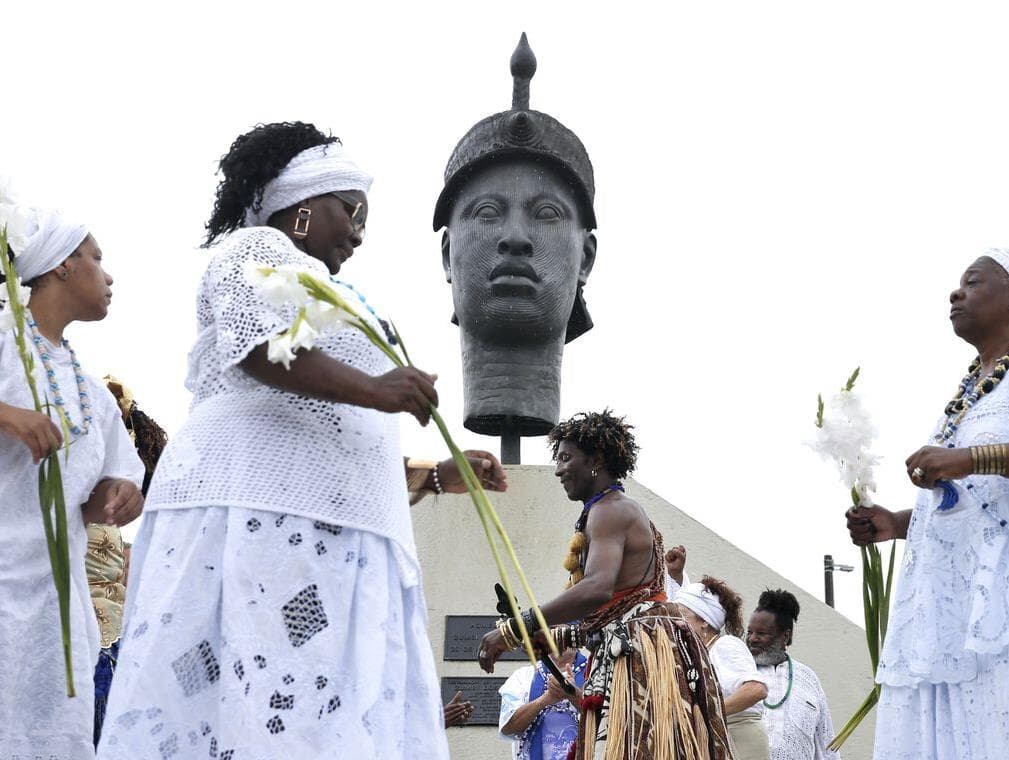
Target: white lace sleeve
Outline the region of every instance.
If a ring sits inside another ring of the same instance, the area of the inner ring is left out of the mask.
[[[297,250],[282,232],[264,227],[237,232],[233,242],[212,259],[201,285],[198,313],[201,329],[213,328],[219,369],[222,374],[245,358],[251,350],[284,330],[293,323],[296,312],[293,306],[275,307],[263,300],[247,280],[246,267],[250,262],[269,267],[290,266],[328,276],[322,264]]]

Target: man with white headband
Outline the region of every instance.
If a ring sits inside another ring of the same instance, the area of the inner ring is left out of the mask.
[[[26,305],[27,347],[33,353],[35,384],[52,405],[50,415],[37,412],[15,341],[6,284],[1,284],[0,343],[0,685],[0,757],[93,759],[94,692],[93,679],[99,644],[98,627],[91,605],[84,563],[87,541],[85,523],[125,524],[138,515],[143,503],[139,488],[144,469],[122,424],[116,402],[102,383],[83,371],[63,332],[71,322],[104,319],[110,302],[112,278],[102,269],[100,248],[84,226],[64,219],[57,212],[16,204],[5,194],[0,195],[0,228],[5,228]],[[74,698],[68,698],[58,603],[39,504],[38,461],[63,445],[60,458],[69,542],[70,576],[69,617]],[[65,438],[57,410],[62,410],[68,434]]]
[[[896,584],[887,633],[876,676],[881,689],[876,721],[875,760],[1001,760],[1009,746],[1009,489],[1009,386],[1003,379],[1009,370],[1009,250],[991,248],[967,268],[949,298],[953,332],[978,352],[925,446],[906,459],[907,475],[920,489],[914,509],[895,512],[877,506],[848,510],[848,527],[855,545],[906,539],[904,558]]]
[[[705,575],[701,582],[688,584],[680,588],[671,599],[707,649],[725,700],[726,720],[732,740],[735,760],[769,760],[767,732],[762,722],[762,700],[768,695],[766,678],[758,672],[753,657],[742,639],[741,597],[722,581]]]
[[[267,342],[294,322],[295,307],[269,304],[244,274],[250,266],[289,266],[325,279],[338,272],[363,241],[371,180],[348,156],[338,140],[305,123],[263,124],[236,140],[220,165],[223,175],[208,228],[207,246],[218,241],[198,291],[198,332],[186,385],[195,394],[189,418],[166,447],[148,492],[149,513],[136,540],[122,654],[110,696],[98,757],[109,760],[180,756],[227,759],[344,757],[365,760],[445,760],[448,750],[409,510],[409,492],[466,491],[454,462],[404,462],[400,449],[398,412],[408,412],[425,425],[437,399],[433,376],[414,368],[398,368],[357,329],[320,336],[313,348],[300,350],[287,368],[269,361]],[[487,452],[468,452],[486,487],[503,491],[506,479],[498,461]],[[387,326],[358,291],[342,281],[330,283],[380,333]]]

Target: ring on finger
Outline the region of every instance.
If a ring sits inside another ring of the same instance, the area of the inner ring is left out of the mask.
[[[920,479],[924,477],[924,470],[919,466],[913,469],[911,473],[911,479]]]

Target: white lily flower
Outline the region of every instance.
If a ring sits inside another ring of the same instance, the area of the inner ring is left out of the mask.
[[[290,370],[290,364],[296,357],[292,347],[292,337],[289,330],[269,340],[268,347],[268,360],[274,363],[282,363],[286,369]]]
[[[297,327],[295,331],[290,343],[292,351],[296,351],[301,348],[310,349],[314,346],[315,342],[319,335],[319,331],[314,328],[306,319],[300,318],[297,323]]]

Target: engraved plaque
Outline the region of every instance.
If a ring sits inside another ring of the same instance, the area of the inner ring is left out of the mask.
[[[447,615],[445,619],[445,629],[443,659],[447,661],[467,661],[476,662],[480,642],[484,634],[493,629],[499,617],[492,615]],[[504,654],[499,660],[506,661],[520,661],[526,659],[526,654],[521,648]]]
[[[501,700],[498,690],[507,679],[503,677],[442,677],[441,682],[441,695],[443,704],[448,703],[458,690],[462,692],[461,701],[470,701],[474,708],[469,721],[463,726],[498,726]]]

